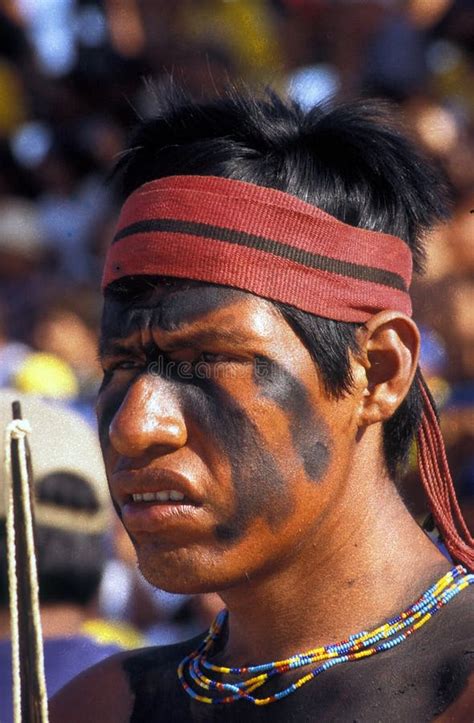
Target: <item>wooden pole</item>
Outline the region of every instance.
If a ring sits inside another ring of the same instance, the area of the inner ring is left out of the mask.
[[[30,555],[27,538],[25,508],[28,504],[33,513],[32,500],[32,484],[31,459],[28,443],[25,437],[25,445],[27,478],[27,499],[24,499],[24,487],[22,480],[19,440],[12,438],[11,443],[11,460],[15,534],[16,547],[15,551],[18,592],[17,598],[20,658],[21,702],[21,723],[44,723],[41,707],[41,687],[37,661],[42,651],[38,650],[39,643],[33,615],[33,606],[32,601],[37,592],[32,585],[31,567],[35,564],[35,559]],[[13,419],[18,420],[22,419],[20,402],[16,401],[12,403]]]

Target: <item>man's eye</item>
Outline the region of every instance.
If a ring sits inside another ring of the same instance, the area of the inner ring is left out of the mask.
[[[116,371],[123,370],[130,370],[142,368],[143,363],[137,360],[121,360],[113,363],[109,365],[103,370],[105,375],[109,375]]]
[[[199,362],[213,363],[220,362],[226,362],[231,360],[229,356],[224,354],[220,354],[207,352],[202,352],[197,360]]]

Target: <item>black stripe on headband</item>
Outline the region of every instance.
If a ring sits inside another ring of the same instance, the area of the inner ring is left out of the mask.
[[[113,244],[125,238],[141,233],[160,232],[179,233],[232,243],[275,255],[308,267],[364,281],[376,283],[405,292],[409,291],[404,280],[400,275],[390,271],[336,259],[297,248],[265,237],[210,224],[172,219],[152,219],[135,222],[125,227],[116,234],[112,242]]]

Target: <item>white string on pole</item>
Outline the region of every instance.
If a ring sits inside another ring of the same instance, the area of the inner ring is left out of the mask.
[[[28,420],[17,419],[11,421],[7,426],[5,436],[5,489],[7,513],[7,547],[10,605],[13,691],[13,705],[14,723],[21,723],[21,683],[18,605],[18,573],[16,563],[16,536],[14,514],[13,480],[11,454],[11,442],[16,439],[18,444],[21,491],[21,501],[25,523],[26,546],[27,550],[26,571],[29,578],[31,594],[30,602],[35,640],[35,671],[39,686],[41,723],[48,723],[48,713],[40,612],[39,603],[39,590],[34,542],[33,521],[28,483],[25,436],[32,431]]]

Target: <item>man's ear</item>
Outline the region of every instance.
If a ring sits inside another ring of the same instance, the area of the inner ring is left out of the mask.
[[[418,328],[411,318],[399,312],[391,311],[383,311],[371,317],[359,331],[358,339],[362,355],[358,358],[359,369],[355,377],[362,392],[359,419],[359,426],[365,426],[384,421],[393,415],[407,394],[413,380],[418,364],[420,337]]]

